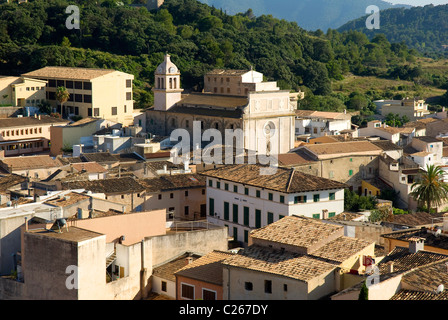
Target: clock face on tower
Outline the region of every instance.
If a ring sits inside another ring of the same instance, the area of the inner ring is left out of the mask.
[[[170,73],[175,73],[176,69],[173,67],[172,66],[169,70]]]
[[[162,67],[159,67],[158,70],[159,73],[163,72],[162,71]]]

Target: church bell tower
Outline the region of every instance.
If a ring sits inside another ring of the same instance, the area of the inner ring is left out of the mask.
[[[155,72],[155,85],[153,90],[154,92],[154,110],[162,111],[166,111],[169,109],[181,100],[181,95],[183,91],[180,87],[180,72],[176,65],[171,62],[170,55],[166,54],[164,60],[157,68]]]

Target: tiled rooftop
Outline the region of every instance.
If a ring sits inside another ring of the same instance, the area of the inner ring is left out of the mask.
[[[175,175],[163,175],[159,177],[155,178],[145,179],[140,179],[139,183],[143,185],[147,192],[154,192],[174,190],[184,189],[191,188],[206,188],[206,180],[204,176],[197,174],[177,174]]]
[[[282,251],[264,247],[253,245],[248,248],[243,250],[237,254],[223,261],[224,265],[279,275],[306,282],[316,277],[330,272],[335,269],[338,265],[309,256],[296,253],[292,253],[287,251]]]
[[[310,255],[337,262],[341,263],[345,261],[354,255],[355,255],[370,245],[374,244],[374,242],[364,240],[350,237],[342,236],[328,243],[316,250],[311,253]]]
[[[230,165],[205,171],[201,173],[209,177],[221,179],[256,187],[288,193],[296,193],[323,190],[342,189],[347,186],[343,183],[303,173],[290,168],[272,168],[274,174],[260,175],[260,171],[263,167],[260,165],[252,165]]]
[[[186,253],[168,262],[154,268],[153,271],[153,275],[170,281],[176,281],[175,273],[182,268],[188,264],[186,258],[191,257],[194,261],[200,258],[200,256],[194,254]]]
[[[106,169],[102,166],[99,164],[95,162],[82,162],[80,163],[75,163],[71,164],[72,168],[79,172],[86,171],[84,172],[93,173],[102,173],[107,172],[107,169]]]
[[[448,288],[448,256],[445,256],[445,260],[438,262],[419,268],[408,273],[403,275],[402,282],[406,283],[407,287],[411,287],[421,291],[434,292],[441,283],[446,288]]]
[[[223,281],[223,270],[222,261],[234,255],[233,253],[228,252],[216,251],[216,250],[202,257],[183,267],[183,268],[176,272],[176,275],[185,277],[218,285],[222,285]]]
[[[43,68],[26,73],[21,76],[31,77],[46,78],[62,79],[85,80],[89,80],[115,72],[115,70],[109,69],[78,68],[66,67],[53,66],[49,66]]]
[[[42,115],[41,114],[40,118],[30,117],[16,117],[4,118],[0,118],[0,128],[22,127],[33,126],[38,126],[54,124],[64,124],[69,122],[68,120]]]
[[[421,300],[419,301],[428,300],[448,300],[448,291],[445,291],[439,294],[433,292],[429,292],[410,290],[402,289],[397,293],[393,296],[392,296],[390,300],[406,300],[410,301]]]
[[[321,144],[316,144],[304,146],[318,156],[325,155],[339,154],[343,153],[344,154],[351,153],[355,154],[359,152],[370,152],[373,154],[378,154],[383,150],[369,141],[350,141],[346,142],[342,142]]]
[[[10,157],[5,158],[1,160],[1,161],[10,167],[12,167],[12,170],[24,170],[28,169],[47,168],[59,167],[61,164],[57,157],[54,161],[50,156],[46,155],[38,155],[36,156]]]
[[[286,216],[286,217],[264,227],[252,231],[249,235],[253,238],[279,243],[306,248],[308,248],[332,235],[339,233],[345,228],[342,226],[326,223],[316,219],[296,216]]]
[[[393,261],[393,274],[400,273],[429,264],[431,263],[448,259],[447,255],[426,251],[421,250],[415,253],[411,253],[408,248],[400,247],[395,247],[378,265],[379,270],[381,275],[385,275],[389,274],[388,263]]]
[[[85,200],[89,199],[89,196],[82,194],[74,192],[69,192],[71,193],[66,194],[60,198],[52,199],[44,202],[47,204],[53,205],[59,207],[65,207],[70,206]]]
[[[97,193],[103,193],[107,194],[118,193],[122,193],[141,192],[145,190],[143,186],[136,180],[132,178],[128,177],[123,177],[125,178],[107,179],[87,181],[80,181],[62,182],[62,187],[64,190],[73,189],[83,189]]]

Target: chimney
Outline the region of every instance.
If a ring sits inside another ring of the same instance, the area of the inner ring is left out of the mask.
[[[189,255],[186,259],[186,265],[188,265],[192,263],[193,262],[193,258],[190,256]]]
[[[421,250],[424,250],[424,238],[416,237],[412,237],[408,239],[409,241],[409,252],[413,254],[416,253]]]
[[[394,263],[393,261],[389,261],[387,264],[387,269],[388,273],[393,273],[394,271]]]

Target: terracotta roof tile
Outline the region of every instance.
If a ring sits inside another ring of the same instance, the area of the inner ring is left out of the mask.
[[[8,157],[0,160],[9,167],[12,167],[12,170],[24,170],[28,169],[47,168],[52,168],[61,166],[61,163],[58,158],[54,159],[47,155],[37,155],[39,156],[34,156],[12,157]]]
[[[176,281],[175,273],[182,268],[188,264],[186,258],[191,257],[194,261],[200,258],[200,256],[188,253],[186,253],[168,262],[158,266],[153,269],[153,275],[170,281]]]
[[[286,244],[299,247],[308,248],[332,235],[339,233],[345,228],[336,224],[325,223],[320,220],[298,216],[286,216],[286,217],[264,227],[252,231],[250,234],[252,238],[257,239]]]
[[[83,189],[97,193],[103,193],[107,194],[116,193],[122,193],[141,192],[146,189],[135,179],[128,177],[124,178],[108,179],[80,181],[62,182],[62,189],[66,190],[71,189]]]
[[[41,115],[40,118],[28,117],[20,117],[0,118],[0,128],[22,127],[33,126],[37,126],[55,124],[65,124],[69,123],[69,120],[57,118],[44,115]]]
[[[48,78],[62,79],[85,80],[89,80],[115,72],[115,70],[109,69],[78,68],[53,66],[49,66],[43,68],[26,73],[22,75],[27,77]]]
[[[318,276],[330,272],[335,269],[337,265],[306,255],[284,251],[276,250],[269,248],[253,245],[246,249],[242,250],[237,254],[223,261],[224,265],[279,275],[302,281],[307,282]]]
[[[333,261],[341,263],[345,261],[354,255],[358,254],[362,250],[371,245],[375,243],[373,242],[365,240],[343,236],[324,245],[318,249],[309,254],[310,255]]]
[[[443,292],[439,294],[432,292],[428,292],[412,290],[402,289],[400,291],[390,298],[390,300],[417,300],[421,301],[426,300],[448,300],[448,292],[446,291]]]
[[[355,154],[359,152],[371,152],[375,154],[378,154],[383,150],[372,143],[368,141],[350,141],[348,142],[329,143],[323,144],[318,144],[308,145],[304,147],[308,149],[319,156],[322,155],[341,154],[345,154],[350,153]]]
[[[143,179],[139,180],[140,184],[144,186],[147,192],[156,192],[163,191],[176,190],[190,188],[206,188],[206,181],[205,177],[198,174],[177,174],[175,175],[163,175],[157,178]]]
[[[222,261],[234,255],[234,253],[218,251],[216,250],[198,259],[187,265],[175,273],[176,275],[185,277],[218,285],[222,285],[223,281],[223,270]]]
[[[307,174],[298,171],[291,168],[284,168],[280,167],[272,169],[272,174],[262,175],[259,173],[263,166],[259,165],[229,165],[214,169],[205,171],[201,173],[206,176],[234,182],[286,193],[296,193],[312,191],[338,189],[344,189],[346,185],[336,181]]]

